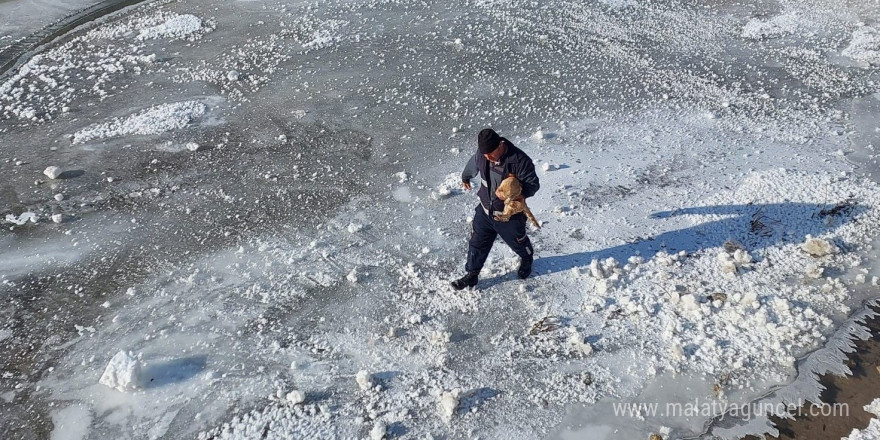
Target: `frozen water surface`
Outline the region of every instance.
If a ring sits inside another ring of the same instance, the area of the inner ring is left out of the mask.
[[[0,218],[9,218],[0,234],[3,307],[0,311],[0,408],[4,438],[362,438],[384,434],[389,438],[644,438],[657,431],[672,439],[710,434],[730,437],[771,427],[763,420],[713,422],[717,413],[686,417],[615,414],[612,403],[788,401],[819,396],[811,375],[820,371],[845,372],[840,360],[850,336],[865,337],[857,323],[865,302],[878,298],[875,242],[880,213],[874,146],[878,144],[877,6],[853,2],[591,2],[467,1],[185,2],[148,3],[79,29],[42,51],[0,80]],[[454,292],[447,282],[461,273],[475,197],[460,190],[457,176],[473,150],[476,131],[490,125],[532,155],[543,186],[530,205],[544,228],[531,234],[538,254],[532,279],[515,280],[516,257],[500,243],[494,250],[477,290]],[[101,383],[102,374],[120,351],[127,354],[124,392]],[[833,252],[813,257],[801,248],[809,236],[828,241]],[[55,180],[42,173],[51,165],[63,171]],[[35,213],[36,222],[16,224],[23,213]]]

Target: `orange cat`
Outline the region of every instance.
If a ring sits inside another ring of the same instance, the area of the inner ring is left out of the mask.
[[[494,217],[496,221],[508,222],[511,216],[523,212],[536,228],[540,228],[540,225],[527,205],[524,197],[521,197],[522,187],[519,181],[513,174],[509,174],[507,178],[504,179],[496,190],[496,196],[504,199],[505,207],[502,214]]]

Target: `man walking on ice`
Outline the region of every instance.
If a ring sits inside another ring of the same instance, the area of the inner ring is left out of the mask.
[[[465,276],[452,282],[452,287],[457,290],[477,286],[479,274],[498,235],[521,259],[517,274],[523,280],[530,275],[533,261],[533,249],[526,232],[526,217],[524,213],[515,214],[506,222],[495,220],[495,216],[501,214],[504,209],[504,199],[496,191],[504,178],[513,175],[521,182],[523,197],[531,197],[537,192],[540,186],[533,162],[524,152],[489,128],[485,128],[478,135],[478,151],[467,163],[462,174],[462,186],[467,190],[471,189],[471,179],[479,175],[481,183],[478,193],[480,203],[476,208],[469,242]]]

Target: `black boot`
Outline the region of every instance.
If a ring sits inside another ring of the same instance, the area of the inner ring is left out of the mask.
[[[531,273],[532,269],[533,257],[529,256],[528,258],[521,258],[520,266],[519,267],[517,273],[520,279],[524,279],[528,278]]]
[[[451,282],[451,286],[456,290],[461,290],[468,287],[473,287],[477,285],[479,272],[469,272],[461,278]]]

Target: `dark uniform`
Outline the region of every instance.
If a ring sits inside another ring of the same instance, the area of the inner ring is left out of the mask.
[[[504,202],[496,197],[495,192],[503,179],[512,173],[522,184],[522,195],[527,198],[532,196],[538,191],[540,184],[533,162],[526,154],[507,139],[498,137],[506,146],[506,151],[497,163],[492,163],[480,152],[476,153],[467,163],[462,174],[462,182],[468,182],[479,175],[481,184],[478,193],[480,203],[475,210],[465,269],[468,274],[463,278],[452,283],[456,289],[476,285],[478,275],[486,260],[495,240],[499,236],[515,252],[521,257],[521,264],[517,274],[522,278],[528,277],[531,271],[534,251],[526,230],[526,216],[522,213],[511,216],[508,222],[497,221],[493,218],[504,210]]]

